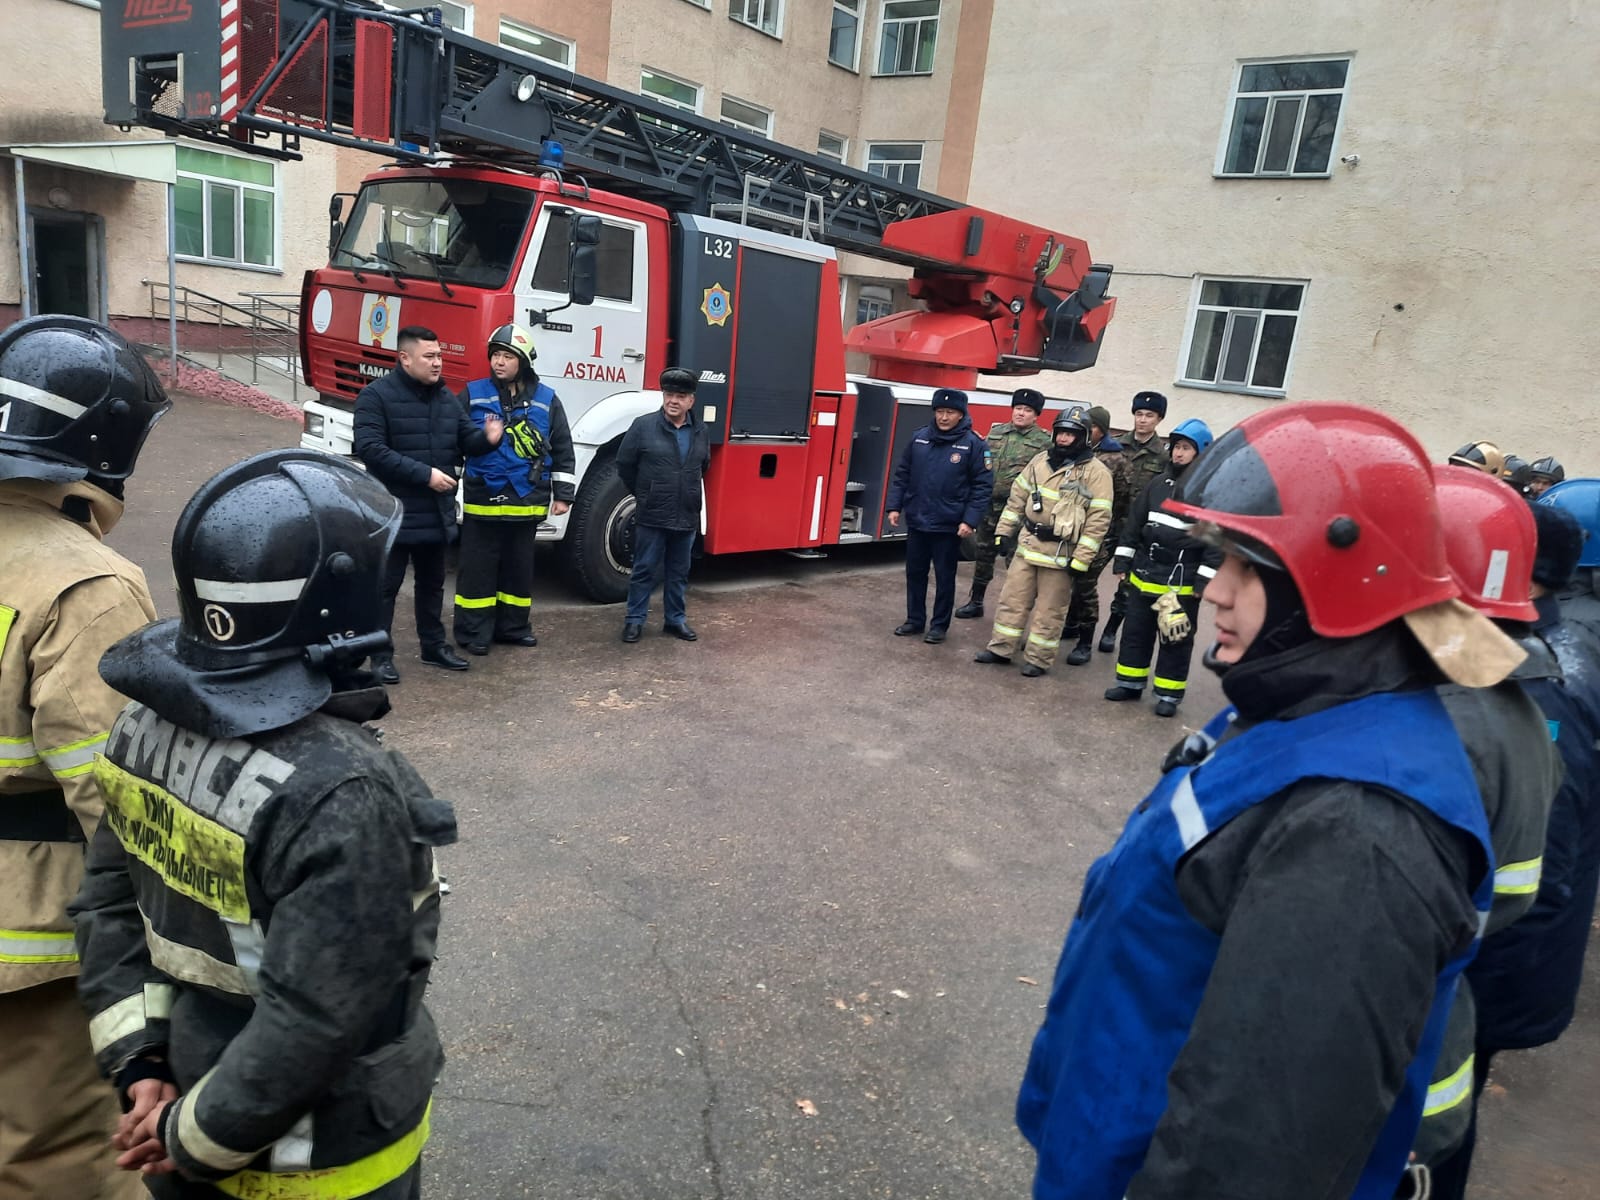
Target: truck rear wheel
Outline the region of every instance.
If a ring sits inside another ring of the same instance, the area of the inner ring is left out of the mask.
[[[585,475],[562,541],[567,569],[580,591],[590,599],[602,603],[615,603],[626,599],[633,560],[635,497],[628,491],[621,479],[613,456],[593,464]]]

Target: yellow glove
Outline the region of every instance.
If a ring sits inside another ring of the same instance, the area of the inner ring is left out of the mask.
[[[1156,601],[1153,607],[1157,617],[1157,630],[1162,641],[1169,643],[1181,642],[1191,636],[1194,627],[1189,616],[1183,609],[1178,595],[1173,592],[1166,592]]]
[[[510,441],[514,453],[527,460],[537,460],[542,458],[544,453],[543,439],[537,429],[526,420],[522,420],[507,426],[505,432]]]

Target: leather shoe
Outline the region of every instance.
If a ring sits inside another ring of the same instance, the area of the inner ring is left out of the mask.
[[[452,671],[467,671],[471,665],[447,646],[442,645],[421,650],[420,658],[424,663]]]
[[[1142,689],[1134,689],[1118,685],[1107,689],[1104,695],[1104,700],[1116,702],[1139,700],[1142,694]]]
[[[1157,703],[1155,707],[1155,715],[1159,717],[1169,718],[1174,716],[1177,710],[1178,705],[1176,701],[1162,697]]]
[[[621,640],[625,643],[637,643],[640,639],[642,626],[638,623],[631,623],[625,623],[621,636]]]
[[[1066,656],[1067,665],[1077,666],[1087,664],[1093,655],[1092,646],[1086,642],[1079,642]]]
[[[982,600],[973,597],[954,611],[954,616],[959,620],[982,618],[984,607]]]
[[[910,621],[906,621],[894,629],[894,636],[913,636],[923,633],[923,626],[914,623]]]
[[[531,633],[508,636],[497,635],[493,639],[494,643],[524,647],[534,647],[538,645],[537,636]]]
[[[479,642],[463,643],[461,647],[474,656],[485,656],[490,652],[487,644]]]
[[[372,660],[372,670],[377,679],[384,685],[394,685],[400,683],[400,675],[395,666],[392,656],[386,655]]]
[[[1008,657],[999,655],[987,649],[978,652],[974,657],[974,663],[1009,665],[1012,660]]]
[[[663,626],[663,634],[672,636],[687,642],[693,642],[697,640],[697,633],[685,623],[667,624]]]
[[[1047,674],[1047,669],[1032,663],[1026,663],[1022,668],[1020,673],[1023,677],[1034,678]]]
[[[925,635],[923,639],[925,643],[934,644],[938,644],[946,641],[947,631],[940,629],[930,629]]]

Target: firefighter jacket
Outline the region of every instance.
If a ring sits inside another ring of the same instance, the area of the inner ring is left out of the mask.
[[[1219,548],[1209,546],[1192,536],[1193,522],[1162,510],[1163,502],[1173,497],[1185,469],[1171,467],[1148,484],[1135,499],[1123,523],[1121,539],[1114,553],[1118,570],[1125,571],[1130,586],[1151,596],[1173,591],[1183,596],[1200,593],[1221,564],[1223,553]]]
[[[1053,469],[1047,452],[1037,455],[1016,478],[996,530],[998,536],[1018,535],[1018,552],[1026,562],[1045,568],[1087,571],[1110,529],[1114,485],[1109,470],[1091,457]]]
[[[985,462],[993,474],[992,496],[995,501],[1003,501],[1008,497],[1012,484],[1017,476],[1035,456],[1048,449],[1051,443],[1051,434],[1036,424],[1024,430],[1018,430],[1008,421],[991,426],[985,442]]]
[[[1252,916],[1242,907],[1217,933],[1193,917],[1180,888],[1180,864],[1255,808],[1296,787],[1343,782],[1396,795],[1473,846],[1479,858],[1468,886],[1477,913],[1487,913],[1493,884],[1486,822],[1467,756],[1440,700],[1431,688],[1365,696],[1298,717],[1243,724],[1232,709],[1218,714],[1201,735],[1211,746],[1199,763],[1171,770],[1131,815],[1114,848],[1092,866],[1058,966],[1044,1024],[1036,1037],[1018,1100],[1017,1125],[1039,1153],[1033,1195],[1040,1200],[1116,1200],[1215,1193],[1224,1174],[1205,1186],[1193,1170],[1181,1191],[1147,1175],[1152,1160],[1182,1149],[1237,1156],[1238,1142],[1215,1147],[1197,1130],[1173,1128],[1173,1108],[1187,1099],[1175,1066],[1214,1030],[1198,1022],[1218,967],[1234,965],[1229,925]],[[1418,975],[1431,984],[1421,1010],[1384,1016],[1421,1033],[1413,1055],[1396,1063],[1399,1091],[1370,1124],[1363,1110],[1363,1141],[1337,1144],[1339,1180],[1308,1171],[1303,1190],[1259,1191],[1249,1163],[1239,1163],[1231,1195],[1343,1195],[1358,1200],[1390,1200],[1407,1162],[1453,990],[1477,943],[1470,935]],[[1258,1026],[1252,1062],[1271,1069],[1282,1035]],[[1317,1007],[1314,997],[1294,998],[1294,980],[1267,990],[1277,1008]],[[1335,1029],[1316,1047],[1325,1061],[1343,1038],[1360,1039],[1366,1031]],[[1288,1109],[1301,1107],[1299,1097],[1267,1091],[1264,1101]],[[1323,1091],[1320,1080],[1303,1080],[1308,1098]],[[1260,1160],[1295,1159],[1292,1154],[1261,1153]]]
[[[570,504],[576,491],[575,456],[568,422],[559,399],[549,386],[540,382],[514,396],[490,377],[470,382],[461,398],[474,422],[481,429],[488,415],[504,420],[507,430],[498,445],[467,460],[463,482],[463,513],[469,517],[506,520],[537,521],[548,515],[551,498]]]
[[[66,485],[11,479],[0,483],[0,992],[14,991],[77,974],[78,960],[66,907],[77,891],[83,872],[85,844],[101,819],[101,800],[92,775],[93,758],[125,701],[99,678],[98,660],[110,645],[154,619],[155,613],[142,571],[100,541],[121,516],[122,503],[87,482]]]
[[[145,705],[131,702],[116,721],[96,770],[108,812],[91,845],[83,888],[72,908],[83,965],[80,985],[99,1068],[114,1081],[134,1058],[164,1055],[181,1093],[162,1118],[163,1145],[187,1178],[215,1182],[235,1196],[364,1197],[410,1169],[427,1138],[430,1094],[443,1062],[442,1046],[422,999],[435,951],[440,906],[433,847],[455,840],[455,817],[406,763],[357,722],[388,710],[380,689],[335,694],[323,709],[286,728],[244,739],[213,739],[176,726]]]

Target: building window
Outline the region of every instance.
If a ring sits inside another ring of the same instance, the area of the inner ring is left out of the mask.
[[[725,95],[720,103],[720,120],[724,123],[768,138],[772,136],[773,114],[771,110]]]
[[[833,0],[828,60],[835,65],[855,72],[858,66],[861,0]]]
[[[938,0],[884,0],[883,5],[877,75],[929,74],[933,69],[940,4]]]
[[[847,161],[848,139],[821,129],[818,136],[818,155],[838,162],[842,164]]]
[[[711,8],[711,0],[687,0],[687,2],[692,4],[697,7],[708,10]]]
[[[575,68],[576,46],[574,42],[532,28],[502,17],[499,22],[499,45],[570,70]]]
[[[922,143],[875,143],[867,146],[866,171],[910,187],[917,187],[919,183],[923,149]]]
[[[473,5],[455,0],[430,0],[430,6],[440,8],[443,25],[451,30],[470,35],[473,31]],[[391,11],[400,11],[410,6],[402,0],[379,0],[380,6]]]
[[[875,285],[863,285],[858,295],[855,323],[860,324],[887,316],[892,313],[892,293],[888,288]]]
[[[782,0],[730,0],[729,15],[732,20],[748,25],[774,37],[781,37]]]
[[[176,217],[175,242],[179,257],[227,265],[276,266],[276,232],[278,221],[278,199],[275,163],[182,146],[177,147]]]
[[[695,113],[700,112],[702,86],[647,68],[641,71],[640,92],[672,107]]]
[[[1193,306],[1187,356],[1181,383],[1232,391],[1283,394],[1305,287],[1304,282],[1222,279],[1201,279]]]
[[[1240,64],[1219,174],[1230,176],[1326,176],[1329,172],[1348,72],[1349,58],[1308,61]]]

